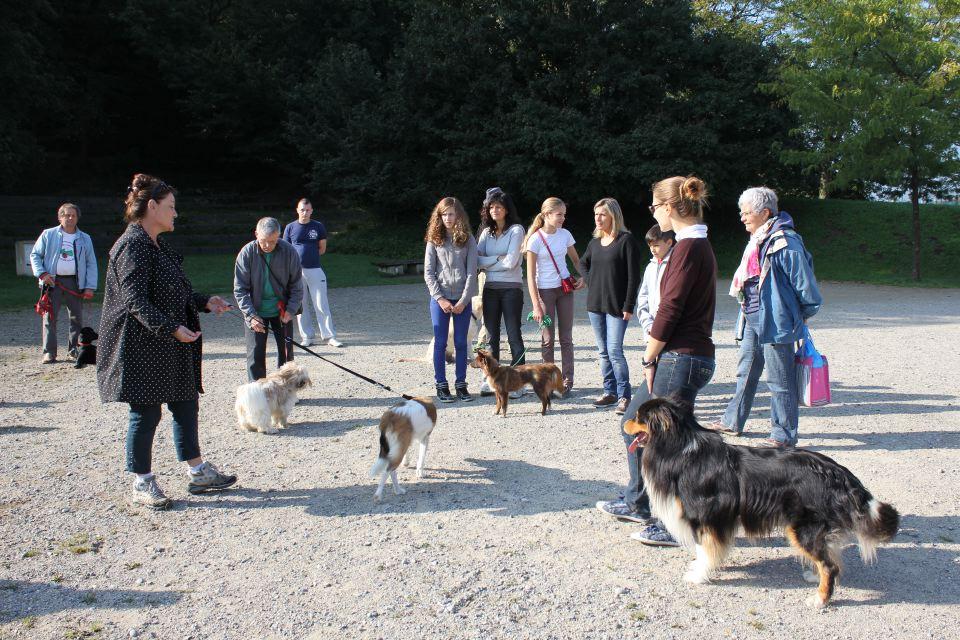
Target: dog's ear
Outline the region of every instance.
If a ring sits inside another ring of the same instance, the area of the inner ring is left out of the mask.
[[[674,407],[672,401],[662,398],[653,398],[643,403],[639,408],[637,414],[637,421],[646,424],[650,432],[664,432],[669,431],[675,424]]]

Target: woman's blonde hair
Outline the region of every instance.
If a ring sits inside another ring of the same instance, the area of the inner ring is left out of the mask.
[[[602,198],[593,207],[594,211],[599,208],[603,208],[606,213],[613,218],[612,236],[615,237],[621,232],[629,232],[625,224],[621,208],[617,200],[613,198]],[[594,228],[593,237],[598,239],[603,234],[599,228]]]
[[[677,176],[658,181],[652,188],[654,199],[660,202],[674,204],[681,218],[694,217],[698,223],[703,221],[704,217],[703,209],[707,204],[707,187],[702,180],[694,176]]]
[[[535,217],[527,231],[522,244],[522,250],[525,252],[531,237],[544,226],[544,214],[558,210],[562,208],[566,209],[566,203],[558,197],[549,197],[543,201],[540,211]]]
[[[463,246],[470,238],[470,225],[465,209],[459,200],[454,197],[443,197],[432,210],[425,237],[425,241],[439,246],[443,244],[447,236],[447,230],[442,221],[442,214],[451,209],[456,213],[456,221],[452,233],[452,241],[457,246]]]

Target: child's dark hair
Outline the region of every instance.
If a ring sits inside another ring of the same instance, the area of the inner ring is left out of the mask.
[[[646,232],[645,239],[648,245],[660,241],[666,241],[668,240],[675,244],[675,232],[671,230],[667,231],[661,231],[659,224],[655,224]]]

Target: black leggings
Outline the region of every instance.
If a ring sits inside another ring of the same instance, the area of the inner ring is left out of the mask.
[[[525,363],[524,345],[521,327],[522,320],[523,300],[522,289],[518,287],[506,289],[492,288],[488,285],[484,287],[482,296],[484,325],[490,337],[490,351],[494,358],[500,359],[500,352],[501,315],[505,324],[511,353],[511,361],[503,364],[517,365]]]

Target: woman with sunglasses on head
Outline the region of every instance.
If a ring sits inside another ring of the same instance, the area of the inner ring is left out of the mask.
[[[436,394],[439,401],[448,403],[458,399],[465,402],[474,400],[467,389],[466,372],[469,352],[468,331],[472,316],[471,299],[477,290],[477,243],[470,231],[468,218],[460,201],[453,197],[445,197],[438,202],[431,214],[425,238],[426,242],[424,276],[430,296],[430,312],[434,336],[433,360],[435,372]],[[455,382],[456,398],[450,394],[446,373],[445,354],[451,320],[453,322],[455,351]]]
[[[478,239],[478,266],[486,275],[482,296],[483,321],[490,340],[490,351],[494,358],[500,360],[501,317],[506,328],[510,351],[510,361],[506,363],[513,366],[525,364],[524,342],[521,329],[523,305],[522,247],[524,232],[512,197],[497,186],[487,190],[481,211],[481,229]],[[480,388],[481,395],[494,395],[485,378]],[[511,393],[511,397],[516,398],[523,394],[522,389]]]
[[[542,361],[553,364],[555,337],[558,332],[561,352],[561,369],[564,385],[563,398],[569,397],[574,383],[574,360],[572,336],[573,322],[573,291],[584,287],[583,278],[573,279],[567,267],[566,258],[569,257],[578,273],[582,273],[579,257],[572,234],[563,227],[566,215],[566,205],[560,198],[549,197],[542,204],[541,209],[528,229],[523,245],[527,258],[527,275],[528,287],[532,302],[534,322],[540,323],[544,316],[550,316],[552,323],[542,328]]]
[[[676,243],[661,280],[661,299],[641,363],[643,378],[635,391],[621,423],[635,416],[640,405],[651,397],[673,396],[693,407],[698,393],[711,380],[715,367],[712,327],[716,303],[717,264],[702,218],[708,192],[703,181],[693,176],[676,176],[657,182],[653,187],[653,204],[649,207],[662,231],[674,231]],[[634,437],[623,432],[630,480],[622,500],[598,502],[597,508],[620,519],[649,524],[643,531],[632,534],[631,538],[656,546],[678,546],[677,542],[661,524],[651,518],[649,501],[641,475],[642,448],[631,447]]]
[[[173,417],[173,439],[179,461],[187,462],[190,494],[230,488],[236,481],[236,476],[223,474],[201,456],[198,432],[198,393],[202,393],[201,376],[202,344],[198,311],[221,313],[230,307],[221,297],[195,293],[182,268],[182,259],[159,234],[173,231],[177,215],[174,189],[156,177],[137,173],[127,191],[125,219],[129,225],[110,251],[106,274],[97,363],[98,386],[102,401],[129,403],[129,422],[126,440],[126,469],[136,475],[130,502],[155,510],[168,509],[172,504],[152,474],[152,444],[162,413],[161,405],[165,402]]]

